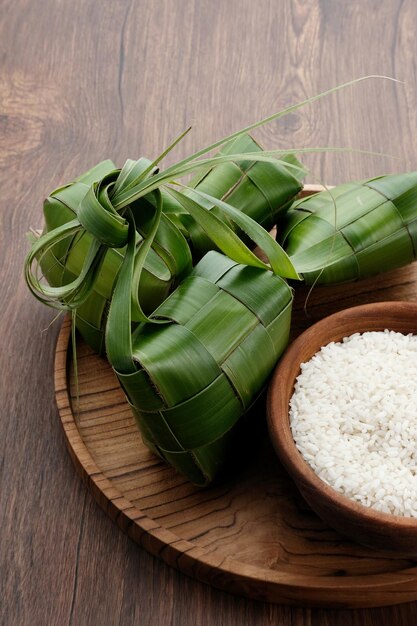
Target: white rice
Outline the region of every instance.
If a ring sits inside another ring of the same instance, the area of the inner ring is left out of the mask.
[[[344,338],[340,343],[331,343],[323,348],[308,362],[303,364],[290,403],[290,424],[297,448],[319,477],[342,494],[368,507],[396,515],[417,517],[417,337],[386,330],[382,332],[368,332]]]

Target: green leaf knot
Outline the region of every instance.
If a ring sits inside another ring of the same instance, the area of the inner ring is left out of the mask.
[[[128,223],[124,217],[119,214],[112,204],[111,193],[113,187],[115,175],[112,173],[100,181],[91,185],[88,191],[82,200],[77,211],[77,217],[82,227],[103,245],[110,248],[122,248],[126,246],[128,239]]]

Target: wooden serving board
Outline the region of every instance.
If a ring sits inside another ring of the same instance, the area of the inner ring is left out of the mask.
[[[258,425],[251,453],[242,448],[239,462],[233,470],[227,469],[217,484],[205,489],[195,487],[149,452],[143,443],[121,389],[106,360],[97,356],[80,340],[77,346],[79,408],[73,374],[70,341],[70,322],[65,320],[57,345],[55,376],[57,402],[70,453],[77,469],[100,506],[131,538],[153,554],[190,576],[227,591],[270,602],[332,607],[370,607],[394,604],[417,599],[417,560],[400,559],[356,545],[324,525],[303,501],[273,453],[264,425],[264,411],[262,406],[257,416]],[[321,317],[346,307],[376,300],[417,299],[417,266],[410,267],[352,285],[315,289],[309,301],[309,318],[303,311],[307,289],[297,290],[293,323],[293,335]]]

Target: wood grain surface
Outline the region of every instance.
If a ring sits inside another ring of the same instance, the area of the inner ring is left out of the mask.
[[[47,329],[55,314],[35,302],[27,292],[22,276],[26,229],[42,225],[41,202],[46,193],[107,156],[122,164],[126,157],[153,156],[190,123],[195,127],[172,158],[180,156],[281,107],[336,84],[364,74],[387,74],[406,81],[403,85],[374,80],[325,99],[259,131],[257,137],[266,147],[343,146],[394,154],[398,160],[352,153],[329,153],[305,158],[312,171],[310,182],[340,181],[416,168],[417,90],[415,29],[417,5],[413,0],[365,0],[361,3],[342,0],[226,0],[161,0],[157,2],[118,0],[2,0],[1,7],[0,134],[1,229],[0,264],[2,274],[0,308],[1,329],[0,510],[0,622],[5,625],[203,625],[220,624],[235,626],[278,624],[295,626],[406,625],[416,623],[417,603],[382,609],[354,610],[297,609],[243,599],[198,583],[168,567],[134,544],[97,506],[75,473],[64,442],[53,393],[53,360],[58,324]],[[346,287],[315,291],[308,305],[309,319],[302,314],[306,292],[298,292],[296,332],[318,318],[354,302],[416,298],[416,270],[408,268],[357,284],[349,297]]]

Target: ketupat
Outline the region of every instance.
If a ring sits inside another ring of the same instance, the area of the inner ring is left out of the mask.
[[[254,160],[229,162],[209,168],[195,176],[189,186],[224,201],[238,209],[256,221],[268,231],[272,229],[278,218],[289,206],[302,187],[302,181],[306,173],[301,163],[291,154],[283,154],[277,162],[252,161]],[[213,249],[213,243],[198,223],[183,209],[177,214],[187,232],[194,259],[198,260],[207,252]],[[246,134],[225,144],[218,153],[219,156],[223,155],[251,153],[262,153],[262,148],[250,135]],[[225,219],[219,210],[212,202],[192,196],[219,217]],[[190,195],[190,191],[185,190],[184,195]],[[245,235],[239,230],[240,237]]]
[[[366,181],[340,185],[328,191],[324,191],[296,202],[278,223],[277,238],[288,254],[297,270],[308,285],[345,282],[367,277],[402,266],[414,260],[417,254],[417,172],[376,177]]]
[[[208,252],[193,271],[154,313],[151,317],[168,324],[141,323],[131,335],[131,360],[119,367],[115,350],[120,351],[119,330],[124,323],[122,315],[109,316],[107,340],[108,353],[129,401],[146,444],[194,483],[202,486],[212,481],[229,455],[236,425],[262,391],[272,369],[288,342],[291,318],[292,292],[286,281],[268,270],[241,265],[216,252]]]

